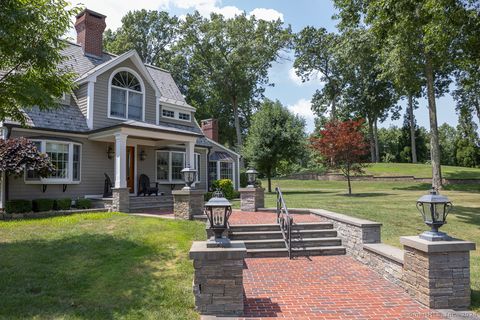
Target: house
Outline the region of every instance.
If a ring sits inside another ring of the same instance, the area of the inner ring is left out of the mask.
[[[212,180],[222,178],[232,179],[235,189],[239,187],[239,155],[218,143],[218,123],[214,118],[203,121],[203,131],[194,118],[195,109],[186,102],[169,72],[142,62],[137,52],[132,50],[118,56],[104,52],[102,46],[102,37],[106,24],[104,15],[87,9],[76,16],[77,44],[69,43],[63,53],[67,59],[61,67],[69,68],[77,74],[77,89],[61,96],[61,107],[48,112],[40,111],[36,108],[25,110],[28,120],[28,127],[22,127],[17,123],[9,121],[0,124],[4,138],[26,137],[33,141],[41,151],[48,154],[57,169],[49,178],[41,178],[29,171],[21,178],[7,177],[1,187],[1,200],[10,199],[61,198],[102,198],[106,173],[115,188],[127,188],[131,196],[137,195],[139,175],[146,174],[152,183],[158,182],[160,191],[167,195],[184,185],[181,170],[188,166],[198,170],[195,189],[207,190]]]

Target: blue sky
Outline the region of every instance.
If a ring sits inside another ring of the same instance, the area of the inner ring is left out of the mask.
[[[257,18],[270,19],[281,18],[285,24],[290,24],[294,32],[298,32],[307,25],[318,27],[323,27],[332,32],[336,30],[335,26],[336,22],[331,18],[335,11],[332,1],[328,0],[204,0],[138,0],[134,1],[128,0],[83,0],[82,4],[91,9],[107,15],[107,28],[115,28],[119,26],[121,17],[130,10],[141,9],[162,9],[179,16],[198,10],[202,15],[208,15],[212,12],[218,12],[230,17],[243,11],[249,14],[254,14]],[[291,53],[285,55],[287,59],[275,63],[270,71],[270,81],[274,83],[275,87],[267,87],[266,96],[271,99],[278,99],[292,111],[304,117],[307,122],[307,131],[311,131],[313,127],[313,115],[310,109],[310,101],[314,91],[322,86],[319,80],[315,79],[307,83],[302,83],[293,70],[293,58]],[[455,112],[455,103],[449,94],[436,100],[439,126],[445,122],[455,127],[459,118]],[[415,111],[419,125],[429,128],[428,113],[426,100],[422,99],[420,103],[420,108]],[[403,117],[396,121],[387,120],[380,126],[387,127],[393,124],[399,126],[403,124]],[[406,103],[399,102],[404,107]]]

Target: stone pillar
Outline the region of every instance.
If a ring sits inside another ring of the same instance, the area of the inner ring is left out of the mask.
[[[241,201],[241,210],[249,212],[256,212],[258,208],[265,208],[264,201],[264,190],[266,189],[260,188],[241,188],[239,189]]]
[[[176,190],[171,192],[174,198],[174,214],[175,218],[190,220],[192,219],[194,215],[202,215],[204,207],[204,191],[200,190],[190,189],[192,190],[185,190]]]
[[[196,309],[200,314],[207,315],[227,316],[232,315],[241,315],[244,309],[243,294],[243,269],[244,259],[246,255],[246,248],[243,241],[231,241],[231,246],[227,248],[218,247],[214,248],[208,248],[205,241],[193,242],[190,252],[190,259],[195,260],[193,261],[195,271],[193,285]]]
[[[420,302],[431,308],[440,309],[464,309],[470,307],[470,250],[475,250],[475,243],[461,240],[443,241],[430,241],[422,239],[417,236],[411,236],[407,237],[401,237],[400,240],[404,247],[404,271],[403,280],[406,291]]]
[[[112,188],[112,211],[119,212],[129,212],[129,201],[130,197],[129,192],[129,188]]]

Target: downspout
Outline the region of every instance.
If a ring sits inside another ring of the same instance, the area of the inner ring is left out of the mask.
[[[5,204],[8,199],[8,180],[5,173],[3,171],[0,176],[0,211],[3,211],[5,207]],[[9,138],[9,131],[7,127],[6,126],[5,127],[3,122],[0,123],[1,134],[0,138],[5,140]]]

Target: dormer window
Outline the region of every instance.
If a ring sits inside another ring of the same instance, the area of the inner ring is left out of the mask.
[[[143,84],[138,76],[133,74],[132,70],[119,70],[111,77],[110,88],[110,106],[109,115],[111,118],[126,119],[142,121],[144,120],[144,95]]]

